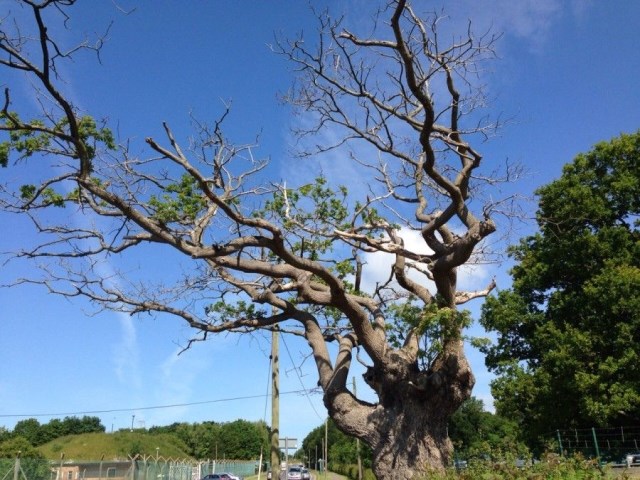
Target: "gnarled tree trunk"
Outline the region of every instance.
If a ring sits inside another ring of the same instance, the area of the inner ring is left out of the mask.
[[[440,357],[429,372],[420,372],[415,362],[411,362],[402,350],[391,351],[381,366],[369,368],[364,379],[378,392],[380,403],[372,405],[356,401],[348,391],[342,390],[338,392],[329,390],[325,396],[325,403],[337,426],[346,433],[357,436],[370,445],[373,451],[373,470],[378,479],[404,479],[417,478],[430,471],[442,471],[450,463],[452,448],[447,431],[449,418],[470,395],[474,380],[470,367],[464,355],[462,341],[452,343]]]
[[[421,402],[408,398],[403,404],[405,408],[386,411],[381,422],[381,429],[384,433],[374,447],[373,454],[374,473],[378,479],[409,479],[414,478],[419,474],[431,470],[441,470],[448,462],[451,455],[452,447],[447,434],[447,428],[448,416],[426,406]]]

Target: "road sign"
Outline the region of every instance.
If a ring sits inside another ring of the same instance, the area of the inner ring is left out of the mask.
[[[286,438],[279,438],[279,448],[282,449],[287,450],[292,449],[297,450],[297,439],[295,438],[290,438],[284,437]]]

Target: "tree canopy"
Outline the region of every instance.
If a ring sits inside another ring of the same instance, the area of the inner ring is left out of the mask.
[[[515,456],[526,452],[526,448],[520,439],[521,433],[516,422],[484,410],[483,401],[471,396],[452,417],[449,426],[449,433],[455,448],[456,456],[461,459],[478,458],[487,458],[487,456],[502,454],[506,456]]]
[[[76,416],[68,416],[63,419],[53,419],[43,425],[35,418],[30,418],[18,421],[11,433],[11,436],[21,437],[29,441],[32,446],[38,446],[60,437],[85,433],[104,432],[105,428],[98,417],[92,416],[74,417]]]
[[[640,131],[600,143],[565,166],[561,177],[538,190],[539,208],[536,215],[539,232],[524,239],[510,251],[516,265],[512,269],[513,287],[487,299],[482,312],[482,325],[497,333],[497,344],[486,348],[488,366],[499,375],[492,386],[498,412],[519,422],[531,440],[556,428],[628,425],[640,422],[640,373],[637,368],[640,352]]]
[[[25,75],[42,110],[36,119],[14,110],[11,91],[25,86],[12,84],[5,91],[0,117],[0,164],[11,167],[18,160],[56,166],[54,170],[36,169],[36,178],[3,185],[0,207],[30,219],[41,241],[35,247],[16,252],[18,258],[32,261],[43,269],[43,276],[21,280],[42,285],[50,292],[68,297],[83,296],[100,307],[133,314],[148,313],[175,317],[202,333],[194,342],[222,332],[248,333],[275,329],[305,338],[316,365],[327,411],[343,432],[360,438],[372,448],[376,475],[380,478],[411,477],[429,468],[443,469],[452,453],[446,428],[449,417],[470,395],[475,380],[464,352],[464,332],[470,318],[457,307],[492,290],[493,283],[471,292],[457,290],[458,268],[485,256],[483,241],[497,229],[492,216],[496,203],[481,192],[504,177],[480,173],[484,159],[473,143],[483,141],[498,126],[476,111],[485,101],[481,85],[473,76],[492,55],[496,35],[475,36],[470,28],[447,43],[437,32],[442,19],[437,14],[420,14],[407,0],[394,0],[376,12],[371,26],[361,33],[327,14],[318,14],[318,38],[280,40],[272,49],[291,62],[297,76],[285,100],[306,119],[297,128],[303,158],[331,152],[357,168],[365,192],[356,199],[349,189],[321,175],[313,183],[295,188],[265,178],[266,162],[257,157],[254,143],[237,143],[224,135],[229,109],[210,122],[194,122],[195,134],[188,140],[175,137],[169,122],[163,123],[164,139],[148,137],[134,149],[131,140],[116,138],[109,126],[80,110],[62,90],[63,65],[88,50],[98,52],[106,46],[102,38],[70,46],[46,23],[72,18],[74,0],[17,1],[32,16],[3,17],[0,41],[0,67]],[[180,279],[134,278],[125,271],[106,276],[101,261],[109,255],[143,254],[149,246],[161,248],[191,262]],[[353,359],[366,364],[365,380],[377,396],[374,403],[358,398],[346,387]],[[367,254],[388,253],[393,263],[368,289],[363,283]],[[404,239],[409,232],[417,233],[422,245],[416,249]]]
[[[300,458],[307,459],[308,463],[311,468],[319,468],[319,460],[324,459],[325,455],[323,451],[325,440],[329,447],[328,456],[330,464],[333,466],[337,464],[348,465],[355,465],[358,461],[358,452],[362,461],[363,468],[370,468],[372,455],[371,449],[367,445],[361,444],[358,451],[356,439],[348,436],[341,432],[332,420],[328,418],[326,426],[324,424],[319,426],[314,429],[303,439],[301,448],[296,452],[295,457]]]
[[[261,452],[268,451],[268,441],[269,431],[267,425],[263,422],[252,422],[245,420],[239,419],[232,422],[175,423],[167,426],[151,427],[148,433],[155,434],[169,433],[176,436],[188,446],[188,454],[197,459],[210,459],[225,458],[237,460],[251,460],[259,457]]]

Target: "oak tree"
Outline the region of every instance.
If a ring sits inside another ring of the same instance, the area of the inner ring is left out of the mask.
[[[246,333],[275,329],[305,338],[315,362],[326,408],[340,430],[365,441],[373,450],[373,468],[377,478],[410,478],[428,469],[443,469],[452,456],[446,425],[451,415],[470,395],[475,381],[464,351],[463,331],[470,319],[458,306],[488,293],[493,285],[471,293],[457,290],[458,269],[483,255],[482,241],[496,230],[490,202],[480,193],[498,178],[479,173],[483,158],[471,141],[482,141],[496,126],[474,111],[485,102],[476,75],[482,63],[493,56],[494,35],[474,36],[470,29],[446,42],[438,34],[439,16],[418,13],[406,0],[391,1],[378,11],[370,31],[362,36],[326,14],[318,14],[320,37],[279,41],[273,50],[291,61],[298,76],[286,99],[308,117],[297,132],[304,157],[335,151],[342,161],[355,163],[369,194],[355,200],[348,190],[320,174],[316,182],[295,189],[264,179],[265,162],[253,157],[254,144],[235,144],[223,133],[228,110],[210,125],[198,122],[192,143],[182,143],[164,123],[165,138],[146,138],[147,158],[131,155],[130,143],[115,138],[110,129],[82,111],[60,89],[61,66],[83,50],[104,48],[102,39],[73,46],[63,45],[46,25],[45,12],[53,8],[65,18],[72,17],[74,0],[22,0],[18,3],[32,13],[33,34],[10,15],[1,19],[0,67],[23,73],[42,100],[39,118],[26,118],[12,108],[12,91],[6,88],[0,116],[0,132],[7,134],[0,146],[0,162],[6,166],[17,160],[56,163],[55,175],[36,182],[5,183],[2,193],[2,209],[30,218],[41,240],[36,248],[16,252],[16,256],[40,262],[45,277],[23,280],[43,284],[48,291],[70,297],[83,295],[101,307],[135,314],[150,313],[177,317],[207,337],[222,332]],[[143,251],[150,245],[170,250],[192,262],[191,270],[172,287],[148,277],[126,283],[126,273],[116,282],[105,276],[100,263],[105,255]],[[365,379],[377,396],[375,404],[358,398],[348,388],[349,371],[357,357],[367,364]],[[393,260],[387,272],[368,289],[362,282],[367,254],[387,253]],[[416,249],[405,243],[403,232],[417,232],[424,248]],[[87,222],[68,222],[69,216],[86,216]],[[64,217],[51,212],[58,207],[66,209]]]
[[[538,232],[521,240],[511,251],[515,264],[512,270],[513,287],[487,299],[484,305],[481,322],[497,334],[497,343],[486,349],[488,366],[499,375],[491,387],[498,412],[519,422],[532,445],[536,446],[541,437],[556,429],[636,424],[640,419],[640,375],[636,367],[640,357],[640,234],[639,228],[640,200],[640,131],[599,144],[564,167],[561,177],[538,190],[539,206],[537,213]]]

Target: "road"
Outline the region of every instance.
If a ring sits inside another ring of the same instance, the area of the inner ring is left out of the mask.
[[[348,480],[347,477],[331,472],[325,472],[321,473],[313,471],[311,473],[311,480]],[[282,471],[279,477],[279,480],[286,480],[286,473]]]

